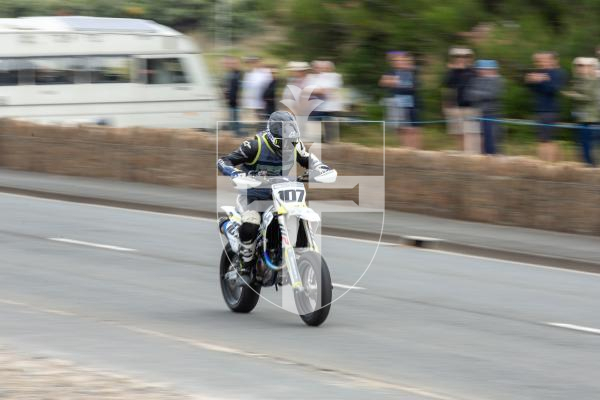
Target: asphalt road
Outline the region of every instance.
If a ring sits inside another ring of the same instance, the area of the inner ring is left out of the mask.
[[[329,320],[320,328],[305,327],[298,317],[262,300],[250,315],[234,315],[225,306],[218,287],[217,268],[221,245],[214,221],[11,195],[0,193],[0,344],[24,352],[50,355],[92,367],[167,384],[184,393],[200,395],[209,399],[449,399],[593,399],[600,391],[600,275],[590,274],[397,246],[381,245],[373,262],[356,289],[345,291],[362,275],[376,248],[373,243],[343,238],[323,237],[323,247],[336,287],[335,296],[346,294],[334,303]],[[273,301],[278,294],[268,288],[264,293]]]

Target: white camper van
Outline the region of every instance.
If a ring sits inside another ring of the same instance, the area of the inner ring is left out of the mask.
[[[99,123],[117,126],[139,126],[214,129],[219,103],[207,71],[197,48],[188,37],[170,28],[148,20],[75,16],[31,17],[0,19],[0,117],[19,118],[44,122],[79,123]]]

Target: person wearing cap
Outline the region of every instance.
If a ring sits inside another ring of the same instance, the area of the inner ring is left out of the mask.
[[[579,141],[581,146],[583,159],[589,166],[595,166],[595,161],[593,155],[593,147],[595,136],[598,133],[600,120],[600,103],[599,99],[600,87],[600,80],[597,73],[598,67],[598,59],[594,58],[589,58],[579,57],[574,60],[574,66],[575,70],[574,77],[570,90],[562,92],[564,95],[570,98],[574,101],[574,109],[573,113],[575,118],[580,125],[579,134]]]
[[[475,64],[477,75],[469,86],[466,95],[468,99],[474,106],[478,108],[481,115],[481,135],[483,142],[482,150],[484,154],[497,154],[497,142],[499,134],[499,125],[496,120],[498,119],[501,113],[501,98],[503,90],[503,83],[498,72],[498,63],[494,60],[478,60]]]
[[[559,66],[557,53],[546,51],[537,53],[532,57],[536,68],[525,75],[525,83],[534,94],[535,98],[535,113],[537,114],[538,130],[538,155],[542,160],[553,162],[559,160],[559,149],[554,140],[555,127],[551,126],[558,122],[560,110],[558,100],[560,91],[564,83],[564,74]]]
[[[419,127],[418,114],[419,107],[418,90],[418,81],[413,57],[410,53],[396,51],[388,53],[388,59],[393,69],[381,77],[379,83],[380,86],[388,89],[391,95],[386,101],[387,109],[386,121],[397,130],[401,137],[401,141],[404,146],[417,149],[421,147],[421,131]]]
[[[343,80],[341,75],[335,71],[335,66],[333,62],[325,60],[316,60],[312,62],[313,68],[313,73],[309,76],[307,85],[315,87],[311,94],[311,99],[317,99],[322,101],[310,115],[321,122],[322,139],[324,143],[335,142],[339,140],[339,128],[337,120],[337,116],[342,110],[342,104],[340,94],[343,84]]]
[[[479,153],[481,144],[480,141],[480,130],[477,111],[467,98],[466,93],[470,84],[475,77],[476,73],[472,66],[473,62],[473,50],[466,48],[455,47],[450,49],[448,68],[442,84],[443,90],[442,94],[443,104],[443,111],[448,121],[447,125],[448,133],[456,138],[457,146],[458,150],[463,150],[469,153]]]
[[[291,61],[287,63],[287,64],[285,69],[287,73],[286,87],[283,93],[282,98],[286,100],[298,101],[300,99],[295,99],[291,90],[290,92],[289,86],[294,86],[303,89],[307,86],[308,80],[308,74],[311,69],[310,65],[306,62],[302,61]]]
[[[307,80],[308,75],[311,70],[311,67],[309,63],[302,61],[291,61],[287,63],[285,70],[288,72],[288,84],[294,85],[302,88],[306,86]]]

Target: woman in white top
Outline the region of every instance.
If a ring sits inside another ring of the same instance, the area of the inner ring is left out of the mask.
[[[264,119],[263,111],[265,106],[263,98],[263,93],[272,80],[273,78],[269,68],[264,68],[258,58],[248,59],[247,63],[251,68],[251,70],[245,73],[242,84],[242,107],[251,112],[247,112],[245,117],[252,120],[256,119],[260,120]]]
[[[314,86],[313,97],[324,101],[315,110],[312,115],[323,122],[324,133],[323,138],[323,142],[334,142],[339,140],[339,124],[337,118],[339,114],[343,109],[341,98],[341,90],[343,85],[343,81],[341,75],[335,71],[335,66],[333,62],[329,61],[315,61],[313,69],[316,72],[310,76],[308,85]]]

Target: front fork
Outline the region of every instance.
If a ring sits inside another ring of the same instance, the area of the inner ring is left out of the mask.
[[[300,289],[303,287],[301,278],[299,273],[298,268],[296,261],[295,252],[293,246],[290,241],[285,219],[285,215],[278,215],[278,221],[280,229],[283,254],[283,258],[289,275],[291,286],[294,289]]]

